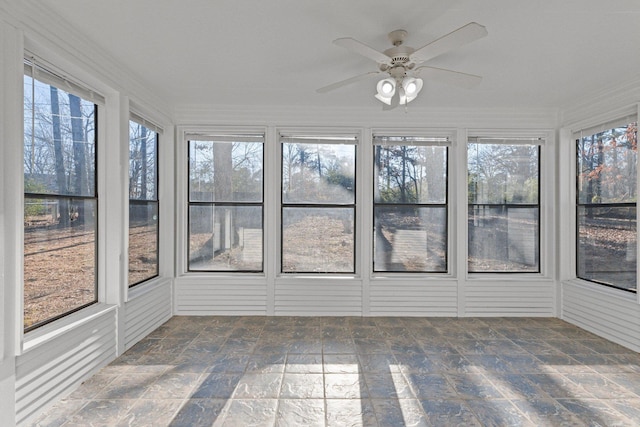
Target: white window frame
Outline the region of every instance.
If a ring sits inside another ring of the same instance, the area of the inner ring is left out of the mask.
[[[196,279],[211,277],[218,277],[228,279],[232,281],[237,280],[241,281],[266,278],[268,267],[268,260],[271,252],[268,248],[268,221],[269,201],[267,193],[269,186],[267,182],[270,173],[269,161],[270,154],[268,131],[267,127],[255,126],[178,126],[177,130],[176,151],[176,195],[175,200],[176,230],[175,237],[176,263],[176,277],[187,277]],[[188,191],[189,180],[188,173],[188,142],[193,136],[204,137],[211,135],[241,135],[243,134],[252,135],[261,134],[265,135],[263,158],[263,272],[205,271],[188,271],[188,240],[189,236],[188,221],[189,196]]]
[[[276,196],[274,205],[276,221],[275,236],[271,232],[270,236],[276,244],[275,258],[273,267],[277,278],[285,281],[290,280],[296,280],[301,277],[312,280],[361,278],[363,273],[362,261],[363,237],[363,217],[362,213],[363,199],[363,189],[362,185],[364,164],[363,148],[369,144],[362,144],[363,133],[361,128],[343,128],[326,126],[319,128],[294,128],[280,127],[275,129],[275,139],[274,144],[277,148],[275,157],[276,167],[273,172],[276,184],[275,189]],[[316,138],[347,137],[354,137],[356,153],[355,160],[355,166],[354,235],[354,273],[334,273],[282,272],[282,190],[282,148],[281,139],[282,135],[294,135],[298,137]]]
[[[374,147],[378,145],[383,146],[387,145],[396,146],[433,146],[446,148],[446,169],[445,200],[443,204],[446,211],[446,226],[445,230],[446,234],[446,252],[445,256],[446,264],[446,270],[441,272],[417,271],[400,272],[398,271],[374,271],[375,255],[375,243],[372,236],[370,268],[373,276],[380,276],[384,277],[396,275],[405,277],[418,276],[432,276],[441,278],[451,274],[452,268],[452,242],[450,237],[451,231],[456,225],[452,223],[451,202],[452,204],[451,172],[452,158],[454,154],[452,145],[452,135],[450,131],[445,131],[439,135],[435,134],[437,133],[426,135],[424,131],[417,131],[410,135],[405,130],[391,134],[378,131],[372,133],[371,139],[372,143],[371,174],[371,193],[372,224],[375,223],[374,215],[376,204],[380,207],[385,206],[385,204],[375,202],[375,197],[373,193],[377,185],[375,181],[375,151]],[[409,138],[424,139],[424,141],[407,141],[407,144],[393,143],[389,143],[375,144],[375,137],[404,137]],[[427,208],[433,205],[439,205],[435,203],[413,204],[415,205]],[[389,204],[389,206],[394,206],[394,204]]]
[[[540,140],[539,171],[539,232],[540,236],[539,249],[539,272],[525,272],[501,273],[481,272],[477,273],[468,271],[468,233],[467,229],[468,211],[468,189],[465,184],[462,190],[464,194],[464,225],[460,227],[465,235],[458,238],[459,243],[464,238],[464,263],[464,269],[467,280],[472,281],[502,281],[506,279],[516,282],[547,281],[555,277],[555,256],[556,252],[555,245],[556,240],[554,234],[556,219],[555,204],[556,168],[555,147],[556,143],[555,130],[541,130],[469,129],[464,140],[464,164],[462,168],[464,175],[464,183],[467,179],[467,158],[468,142],[470,138],[504,140]]]
[[[104,221],[107,216],[106,190],[107,184],[105,171],[108,163],[109,152],[106,148],[107,118],[107,110],[112,111],[112,97],[105,97],[101,93],[108,93],[109,88],[77,66],[52,52],[46,50],[30,39],[24,39],[24,59],[34,60],[52,73],[51,83],[55,85],[56,77],[58,82],[69,82],[62,88],[97,104],[97,111],[96,188],[98,204],[97,237],[96,253],[97,303],[71,313],[28,332],[24,332],[23,316],[24,306],[23,277],[24,265],[23,252],[24,242],[22,231],[20,235],[20,288],[16,295],[16,324],[18,328],[16,345],[17,355],[22,354],[34,347],[53,340],[60,335],[104,313],[115,309],[114,305],[109,304],[109,294],[114,291],[106,289],[107,277],[118,276],[119,273],[106,272],[107,246],[119,246],[120,241],[107,243],[107,228]],[[21,178],[23,175],[22,160],[19,168]],[[25,99],[22,86],[20,90],[21,99]],[[20,180],[21,193],[23,198],[22,180]],[[60,68],[53,64],[61,64]],[[22,159],[22,148],[20,150]]]
[[[569,212],[571,217],[570,221],[566,220],[561,221],[561,241],[570,241],[572,246],[562,245],[561,250],[561,257],[559,261],[562,266],[562,259],[568,260],[568,266],[562,269],[561,279],[586,287],[596,292],[600,292],[606,295],[611,295],[640,304],[640,292],[633,292],[577,277],[577,250],[579,237],[577,233],[577,160],[576,141],[584,135],[588,135],[611,129],[622,123],[638,122],[640,117],[640,104],[615,109],[605,114],[573,124],[572,126],[561,129],[560,133],[565,144],[561,153],[560,162],[564,163],[568,160],[570,165],[569,170],[571,174],[568,180],[570,184],[568,194],[571,208]],[[640,256],[636,261],[636,275],[640,281]],[[640,222],[640,207],[636,202],[636,223]],[[637,173],[636,186],[640,190],[640,173]],[[640,253],[640,238],[637,238],[636,253]],[[560,182],[561,186],[565,187],[566,183]],[[640,235],[640,227],[637,231]]]
[[[459,148],[459,141],[466,138],[459,130],[450,128],[403,128],[381,127],[371,129],[368,136],[370,143],[364,145],[370,150],[366,153],[367,165],[367,182],[365,207],[367,211],[364,217],[367,219],[366,230],[373,230],[374,180],[372,168],[374,159],[373,142],[374,135],[401,137],[432,138],[447,138],[448,142],[443,145],[448,148],[447,171],[447,272],[373,272],[373,231],[365,236],[368,247],[367,268],[372,281],[402,280],[407,281],[450,281],[456,278],[461,271],[458,266],[459,250],[457,242],[459,238],[458,228],[459,194],[457,187],[459,182],[466,183],[466,178],[460,181]],[[466,165],[462,168],[466,174]]]
[[[164,131],[162,127],[153,121],[146,118],[144,114],[137,113],[135,109],[130,108],[129,113],[129,121],[134,122],[147,128],[156,134],[156,153],[155,157],[156,179],[155,185],[156,197],[154,201],[158,203],[158,222],[157,245],[157,274],[142,281],[130,286],[128,281],[129,261],[129,203],[130,203],[128,182],[130,165],[129,160],[129,156],[127,156],[127,166],[126,193],[127,209],[125,209],[125,215],[124,224],[126,225],[127,235],[124,254],[125,260],[124,264],[126,267],[124,270],[125,277],[124,282],[127,288],[127,297],[131,291],[158,280],[164,275],[161,266],[164,261],[162,246],[164,246],[163,231],[165,221],[163,211],[162,195],[164,185],[161,184],[161,142]],[[130,142],[127,138],[128,144],[127,154],[130,152],[129,147]],[[127,129],[129,129],[129,122],[127,122]]]

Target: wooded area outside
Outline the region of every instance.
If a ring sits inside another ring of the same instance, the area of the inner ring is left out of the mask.
[[[468,160],[468,271],[477,273],[526,272],[540,272],[539,168],[540,146],[532,140],[507,140],[496,143],[472,141],[468,144],[467,156]]]
[[[188,251],[189,271],[236,271],[253,272],[262,271],[263,223],[263,135],[221,135],[213,136],[209,140],[199,139],[189,140],[189,247]]]
[[[128,264],[128,286],[133,286],[158,275],[159,271],[158,261],[159,241],[159,213],[158,186],[158,134],[145,126],[134,121],[129,121],[129,235]]]
[[[69,312],[97,301],[97,265],[96,256],[97,234],[96,221],[97,217],[95,120],[97,109],[95,105],[73,94],[25,75],[24,80],[24,189],[25,193],[24,214],[24,326],[27,330]]]
[[[637,291],[637,223],[636,219],[637,189],[637,123],[633,122],[627,125],[605,130],[601,132],[581,137],[576,141],[577,159],[577,227],[578,233],[577,256],[577,276],[584,279],[631,291]]]
[[[282,155],[282,250],[281,272],[286,273],[355,273],[355,207],[356,145],[354,140],[334,138],[316,138],[309,140],[292,138],[281,139]]]
[[[405,137],[384,137],[376,136],[375,141],[379,142],[374,148],[375,157],[374,182],[374,272],[447,272],[447,163],[448,148],[443,145],[414,145],[417,138]]]

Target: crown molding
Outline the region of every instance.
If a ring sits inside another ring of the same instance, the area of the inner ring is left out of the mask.
[[[610,112],[626,108],[629,106],[637,104],[640,100],[640,78],[636,78],[622,83],[618,82],[600,90],[591,92],[576,100],[571,104],[560,109],[560,122],[563,127],[569,127],[570,125],[604,115],[609,115]]]

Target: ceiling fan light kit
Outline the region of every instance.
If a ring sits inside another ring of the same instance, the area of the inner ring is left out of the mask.
[[[418,49],[403,45],[408,33],[404,30],[394,30],[387,35],[394,46],[382,52],[378,51],[359,41],[352,38],[341,38],[334,40],[334,44],[350,50],[378,63],[378,71],[369,72],[319,88],[317,92],[324,93],[366,78],[372,75],[386,73],[387,76],[377,82],[375,98],[382,102],[384,110],[392,109],[400,105],[406,105],[417,97],[423,86],[423,80],[418,77],[422,74],[431,79],[466,88],[474,87],[482,80],[480,76],[444,69],[427,66],[415,67],[446,52],[486,36],[488,34],[485,26],[472,22],[446,35],[441,37]]]

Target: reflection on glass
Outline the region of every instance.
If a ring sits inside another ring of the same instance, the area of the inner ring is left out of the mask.
[[[637,275],[636,269],[637,259],[637,234],[636,207],[612,207],[608,206],[598,207],[579,207],[578,209],[578,277],[589,280],[632,291],[636,291]]]
[[[355,145],[338,144],[282,143],[282,203],[349,204],[354,203],[355,195],[355,162],[356,150]]]
[[[396,206],[392,207],[375,207],[375,257],[374,272],[446,272],[447,264],[446,255],[447,251],[446,232],[447,228],[446,207],[419,207]]]
[[[539,146],[522,144],[514,145],[502,144],[468,143],[468,159],[469,203],[474,204],[538,204],[538,179]]]
[[[253,138],[237,137],[238,141],[217,140],[205,141],[195,140],[189,141],[189,202],[262,202],[263,174],[262,168],[263,156],[263,136]],[[242,139],[254,139],[253,143]],[[233,137],[227,137],[225,139],[233,139]]]
[[[262,219],[262,206],[190,205],[189,210],[189,270],[196,271],[246,271],[251,272],[262,271],[263,226]]]
[[[96,286],[96,215],[97,203],[93,200],[57,199],[40,199],[25,197],[24,211],[24,327],[27,329],[97,301]]]
[[[283,224],[282,253],[282,271],[288,273],[354,273],[354,214],[352,208],[297,208],[283,208],[282,219]]]
[[[510,206],[489,207],[481,205],[469,207],[468,233],[469,237],[469,248],[468,271],[473,272],[539,272],[539,209]]]
[[[129,286],[142,282],[158,275],[158,202],[142,202],[130,201],[129,208],[129,267],[128,282]]]

